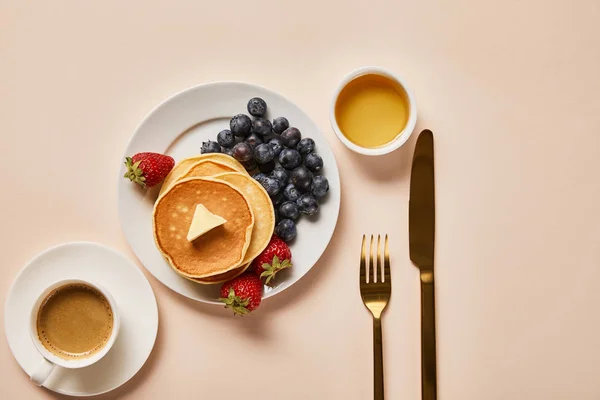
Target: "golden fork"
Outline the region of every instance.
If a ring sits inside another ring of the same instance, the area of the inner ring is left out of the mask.
[[[390,263],[388,247],[388,238],[385,234],[384,253],[382,258],[381,252],[381,236],[377,234],[377,243],[376,254],[374,247],[374,236],[370,235],[370,254],[367,260],[367,253],[366,246],[367,242],[366,235],[363,235],[361,252],[360,269],[360,291],[363,302],[372,314],[373,318],[374,360],[374,400],[384,400],[384,386],[383,365],[382,342],[381,315],[391,297],[391,280]],[[382,266],[382,259],[383,257],[383,269]]]

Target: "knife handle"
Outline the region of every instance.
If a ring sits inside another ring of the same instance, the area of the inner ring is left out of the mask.
[[[435,318],[435,289],[433,275],[433,271],[421,271],[421,342],[422,400],[436,400],[437,396],[436,359],[436,341]]]

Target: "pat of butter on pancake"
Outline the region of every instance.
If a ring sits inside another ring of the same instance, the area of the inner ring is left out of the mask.
[[[202,204],[197,204],[190,226],[187,236],[187,240],[191,242],[211,230],[227,222],[225,219],[211,212]]]

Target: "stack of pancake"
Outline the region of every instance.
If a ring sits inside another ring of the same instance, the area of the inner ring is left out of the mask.
[[[258,256],[268,244],[273,233],[275,218],[272,202],[263,187],[250,176],[242,165],[230,156],[218,153],[201,155],[180,161],[165,179],[154,207],[153,218],[154,237],[158,248],[175,271],[184,278],[203,284],[221,283],[239,275],[246,270],[254,258]],[[225,219],[226,223],[211,230],[192,241],[188,241],[187,235],[197,204],[202,204],[212,213]]]

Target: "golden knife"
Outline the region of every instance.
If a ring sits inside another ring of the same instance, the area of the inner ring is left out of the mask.
[[[409,248],[411,260],[420,271],[421,293],[421,360],[422,400],[435,400],[437,396],[436,361],[435,304],[434,273],[435,206],[434,167],[434,144],[433,133],[429,130],[424,130],[418,137],[412,164],[410,187],[409,214]]]

